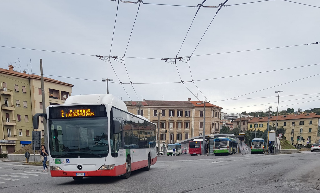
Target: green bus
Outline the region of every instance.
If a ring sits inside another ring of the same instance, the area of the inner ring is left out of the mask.
[[[258,153],[262,153],[263,155],[264,151],[264,139],[260,138],[255,138],[252,140],[251,147],[251,154]]]
[[[213,142],[213,152],[215,155],[219,155],[223,154],[227,155],[236,153],[237,151],[237,141],[235,139],[227,137],[217,137],[212,140]]]

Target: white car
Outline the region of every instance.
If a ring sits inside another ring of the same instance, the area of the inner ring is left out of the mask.
[[[313,144],[311,148],[311,152],[315,151],[319,151],[320,149],[320,144]]]

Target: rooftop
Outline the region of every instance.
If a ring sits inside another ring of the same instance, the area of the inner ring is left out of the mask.
[[[203,107],[204,105],[202,101],[189,101],[191,100],[185,101],[173,101],[155,100],[144,100],[142,101],[125,101],[125,104],[128,106],[136,106],[140,105],[144,106],[161,107],[186,107],[190,108],[197,107]],[[210,103],[206,103],[206,107],[214,107],[222,109],[221,107],[214,105]],[[197,104],[197,103],[201,103],[202,104]]]
[[[27,74],[25,70],[23,73],[12,70],[15,68],[11,65],[9,65],[9,70],[1,68],[0,69],[0,74],[3,74],[18,77],[22,78],[31,79],[41,80],[41,76],[36,75],[32,74]],[[60,81],[53,79],[45,77],[44,76],[44,81],[67,86],[73,87],[74,85]]]
[[[315,113],[306,113],[302,114],[295,114],[285,115],[281,115],[277,117],[278,116],[272,116],[270,117],[270,121],[274,121],[279,120],[279,121],[284,120],[292,120],[305,119],[316,118],[320,118],[320,115],[316,115]],[[249,123],[262,122],[266,122],[268,121],[268,117],[254,117],[249,120]]]

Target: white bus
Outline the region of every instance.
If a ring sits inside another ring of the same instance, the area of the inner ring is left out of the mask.
[[[181,145],[182,144],[177,143],[175,144],[168,144],[167,152],[167,156],[172,155],[170,156],[176,155],[180,155],[182,154]],[[174,148],[175,152],[173,150]]]
[[[125,178],[129,178],[132,171],[143,168],[149,170],[151,165],[155,164],[157,160],[156,149],[156,126],[143,117],[136,116],[128,112],[125,103],[109,94],[102,94],[98,95],[86,95],[72,96],[67,99],[64,105],[52,105],[46,108],[46,114],[36,114],[33,118],[34,129],[38,129],[38,124],[39,116],[45,117],[47,121],[48,134],[47,137],[49,145],[49,155],[48,160],[50,164],[50,172],[52,177],[73,177],[74,180],[80,180],[88,176],[121,176]]]

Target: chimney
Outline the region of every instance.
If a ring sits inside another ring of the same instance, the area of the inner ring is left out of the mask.
[[[11,65],[9,65],[9,71],[12,72],[13,72],[13,68],[15,68]]]
[[[191,101],[191,98],[188,98],[188,101]]]

